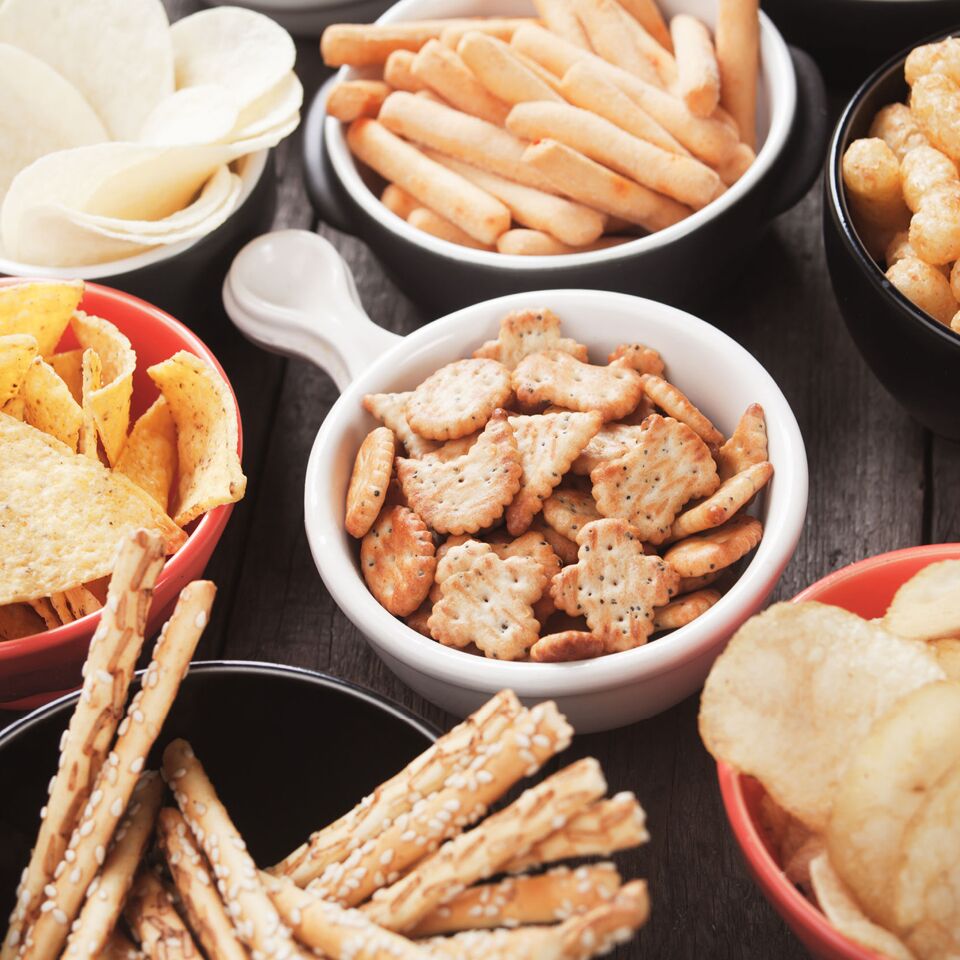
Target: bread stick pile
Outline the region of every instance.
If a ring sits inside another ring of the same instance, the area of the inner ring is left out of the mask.
[[[905,78],[910,87],[909,102],[888,104],[876,114],[867,137],[853,141],[843,156],[842,169],[846,195],[860,235],[872,256],[886,265],[886,277],[904,295],[933,318],[960,333],[960,133],[960,38],[949,39],[915,48],[905,60]]]
[[[480,18],[328,27],[320,47],[328,66],[348,65],[382,71],[382,79],[349,80],[334,86],[327,101],[328,114],[348,124],[347,141],[355,157],[387,181],[380,198],[386,207],[416,228],[456,244],[513,255],[556,255],[600,249],[671,226],[712,202],[741,177],[754,160],[759,42],[758,0],[718,0],[716,37],[697,18],[680,13],[668,25],[653,0],[534,0],[540,18]]]
[[[490,808],[569,745],[573,731],[551,701],[525,709],[511,691],[503,691],[341,817],[267,871],[260,870],[189,742],[178,738],[165,746],[161,774],[144,768],[208,618],[215,587],[206,581],[188,584],[159,638],[139,691],[123,711],[162,549],[159,538],[140,530],[122,545],[100,628],[92,643],[80,697],[66,732],[37,842],[21,883],[2,949],[3,960],[53,960],[57,958],[209,958],[240,960],[326,957],[330,960],[472,960],[476,958],[587,960],[630,938],[645,922],[650,908],[644,881],[623,882],[614,864],[557,865],[563,859],[603,856],[647,842],[644,812],[631,792],[605,799],[607,784],[596,759],[581,759],[547,777],[492,814]]]

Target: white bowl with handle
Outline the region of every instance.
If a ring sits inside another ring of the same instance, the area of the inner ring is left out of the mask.
[[[342,394],[320,426],[307,466],[304,507],[307,534],[317,569],[335,601],[393,672],[427,699],[462,717],[503,688],[511,688],[526,702],[554,698],[580,733],[614,728],[659,713],[696,691],[730,635],[765,603],[796,548],[805,518],[808,478],[805,448],[795,417],[775,381],[743,347],[709,324],[670,306],[624,294],[589,290],[548,290],[510,295],[463,308],[402,338],[379,327],[364,312],[348,267],[329,243],[310,232],[291,230],[267,234],[251,242],[237,255],[223,287],[226,312],[245,335],[269,350],[305,358],[327,370]],[[661,351],[670,377],[728,435],[749,403],[759,402],[766,412],[770,458],[776,474],[755,508],[764,525],[764,537],[735,583],[716,605],[690,624],[642,647],[588,661],[554,664],[496,661],[446,647],[416,632],[387,612],[368,591],[359,568],[357,543],[344,531],[344,502],[356,451],[376,422],[361,406],[364,394],[410,390],[443,364],[468,355],[482,342],[495,337],[504,314],[530,306],[549,308],[560,316],[565,334],[587,344],[594,358],[603,357],[619,343],[641,341]]]

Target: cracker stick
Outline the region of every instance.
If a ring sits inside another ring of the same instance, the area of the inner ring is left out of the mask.
[[[174,908],[171,895],[156,874],[144,867],[138,875],[124,910],[125,919],[145,954],[152,960],[176,960],[201,957],[189,931]]]
[[[35,924],[27,934],[23,960],[44,960],[58,956],[88,887],[105,857],[106,848],[129,801],[147,755],[160,731],[208,618],[216,587],[208,581],[194,581],[182,590],[173,614],[156,641],[151,662],[143,676],[141,688],[132,700],[118,731],[118,737],[96,780],[89,805],[70,839],[59,873],[45,890],[46,897]]]
[[[163,772],[185,819],[212,864],[217,866],[217,887],[222,895],[238,936],[257,957],[288,957],[296,950],[290,933],[284,926],[258,878],[256,866],[233,822],[189,744],[185,740],[175,739],[164,750]]]
[[[756,148],[756,107],[760,49],[759,30],[759,0],[718,0],[717,20],[715,32],[716,54],[719,67],[721,104],[735,119],[742,140],[752,148]]]
[[[525,226],[548,233],[562,243],[572,246],[581,246],[595,242],[604,231],[605,219],[603,215],[581,204],[518,184],[431,151],[427,151],[428,156],[464,177],[506,204],[514,219]]]
[[[413,64],[416,58],[416,54],[408,50],[395,50],[387,57],[383,70],[383,79],[391,87],[395,89],[410,92],[416,92],[426,89],[425,84],[413,74]]]
[[[566,859],[597,855],[604,856],[641,845],[650,839],[645,826],[645,813],[632,792],[621,792],[608,799],[598,801],[526,852],[517,856],[506,865],[504,869],[514,873]]]
[[[598,761],[588,757],[567,767],[526,791],[512,804],[488,817],[473,830],[451,839],[394,884],[375,892],[371,901],[361,910],[378,925],[398,931],[410,930],[437,907],[449,901],[466,887],[500,872],[516,853],[528,849],[605,792],[606,783]]]
[[[487,808],[524,776],[531,776],[554,754],[566,748],[570,741],[571,730],[552,702],[544,702],[513,718],[497,741],[484,744],[466,769],[456,771],[448,777],[442,789],[426,797],[408,812],[399,816],[370,842],[352,852],[344,861],[330,866],[308,888],[320,895],[348,905],[360,904],[385,883],[394,883],[405,869],[429,854],[443,842],[484,816]]]
[[[151,771],[142,775],[136,786],[124,818],[120,823],[102,869],[88,892],[87,898],[68,939],[64,957],[97,957],[105,950],[123,909],[123,905],[151,835],[165,785],[157,772]]]
[[[263,872],[261,879],[281,917],[289,926],[299,941],[313,948],[332,960],[423,960],[424,955],[419,946],[402,936],[377,926],[360,911],[341,907],[298,887],[288,879],[279,879]]]
[[[338,83],[331,91],[326,102],[326,110],[328,115],[344,122],[350,122],[361,117],[375,118],[379,112],[383,102],[391,91],[391,87],[385,82],[373,80],[355,80]]]
[[[457,109],[496,125],[502,126],[510,107],[490,93],[455,51],[432,39],[424,45],[416,56],[413,65],[413,75]]]
[[[480,82],[501,103],[514,104],[520,102],[535,100],[551,100],[562,102],[562,98],[551,85],[519,59],[508,44],[494,37],[477,32],[471,32],[464,35],[457,49],[459,56]]]
[[[486,250],[494,250],[492,245],[479,243],[457,226],[427,208],[418,206],[407,216],[407,221],[412,226],[443,240],[472,248]]]
[[[327,28],[321,38],[321,54],[327,66],[336,67],[345,65],[362,66],[383,64],[394,50],[418,51],[428,40],[438,38],[444,30],[460,27],[464,30],[480,29],[508,39],[519,25],[532,23],[528,18],[462,18],[413,21],[390,24],[336,24]]]
[[[462,178],[429,159],[413,146],[403,141],[380,122],[362,119],[353,123],[348,130],[348,144],[355,155],[387,180],[395,183],[423,204],[458,226],[475,239],[490,245],[510,226],[510,213],[503,204]],[[387,105],[397,96],[404,96],[420,106],[446,110],[438,105],[428,104],[412,95],[394,93],[387,99]]]
[[[401,188],[392,183],[387,185],[380,197],[381,202],[393,213],[405,220],[413,210],[419,207],[418,201]]]
[[[508,42],[518,26],[537,22],[532,18],[505,18],[481,17],[446,21],[446,25],[440,35],[440,41],[452,49],[456,49],[463,36],[468,32],[482,32]]]
[[[578,246],[571,246],[563,243],[547,233],[537,230],[518,228],[504,232],[497,242],[497,250],[502,254],[522,256],[554,256],[605,249],[630,241],[630,237],[601,237],[589,244]]]
[[[739,139],[735,130],[715,118],[700,118],[693,115],[682,101],[654,85],[650,84],[588,52],[568,43],[540,27],[534,25],[521,27],[512,38],[511,45],[555,74],[562,76],[577,61],[586,61],[604,74],[696,156],[710,164],[718,164],[724,161],[735,148]]]
[[[542,21],[549,30],[569,42],[588,50],[590,49],[589,41],[574,11],[571,0],[534,0],[534,5]]]
[[[583,913],[611,899],[621,884],[620,876],[613,864],[604,863],[577,868],[559,867],[546,873],[534,876],[509,877],[499,882],[474,886],[464,891],[425,917],[409,934],[413,937],[423,937],[472,929],[531,924],[547,924]]]
[[[449,778],[468,769],[490,744],[498,742],[508,727],[523,711],[513,691],[505,690],[497,694],[473,714],[442,737],[393,777],[381,785],[343,817],[312,835],[307,843],[303,844],[270,870],[274,875],[291,877],[300,887],[321,874],[327,866],[337,863],[380,833],[401,815],[408,814],[414,804],[442,789]]]
[[[697,209],[701,208],[720,195],[724,188],[717,173],[694,158],[674,154],[634,137],[608,121],[580,108],[568,105],[539,102],[519,104],[512,108],[506,125],[512,133],[530,140],[549,138],[557,140],[651,189]]]
[[[637,137],[673,153],[690,156],[689,151],[591,62],[584,60],[573,64],[561,80],[561,90],[568,102],[597,114]]]
[[[726,186],[730,186],[738,181],[750,167],[756,158],[754,150],[746,144],[741,142],[729,156],[727,160],[720,164],[715,168],[722,181]]]
[[[523,163],[522,156],[525,144],[506,130],[457,110],[402,92],[395,92],[388,98],[381,111],[380,122],[395,134],[456,159],[522,184],[550,192],[551,188],[540,174]],[[443,214],[435,204],[422,200],[426,205]]]
[[[678,73],[677,92],[694,115],[701,117],[710,117],[719,105],[720,82],[719,68],[709,30],[698,18],[685,14],[679,14],[672,19],[670,28],[674,43]]]
[[[169,807],[160,811],[157,824],[158,845],[164,854],[175,887],[189,924],[208,956],[224,960],[249,960],[249,955],[237,938],[223,902],[214,884],[215,875],[204,855],[195,846],[195,840],[180,812]]]
[[[591,207],[640,225],[650,231],[660,230],[682,220],[692,212],[689,208],[642,186],[614,172],[572,149],[553,140],[545,139],[525,150],[524,159],[550,179],[557,191]]]
[[[674,51],[671,39],[671,35],[663,16],[655,0],[620,0],[621,4],[628,13],[636,19],[653,38],[668,51]]]
[[[109,748],[126,699],[129,682],[143,642],[143,633],[155,583],[163,564],[163,546],[157,535],[140,529],[122,542],[109,586],[107,603],[92,639],[83,671],[84,681],[81,695],[61,740],[58,771],[52,781],[37,840],[23,878],[17,890],[17,903],[0,955],[5,960],[13,959],[26,928],[32,923],[40,906],[41,895],[61,860]]]

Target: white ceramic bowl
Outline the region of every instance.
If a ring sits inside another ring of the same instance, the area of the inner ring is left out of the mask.
[[[254,240],[237,255],[224,286],[224,302],[229,315],[245,335],[269,349],[308,358],[329,371],[342,393],[320,428],[308,463],[305,494],[305,526],[316,565],[331,595],[392,671],[421,694],[456,715],[465,715],[502,688],[511,687],[526,702],[554,698],[581,733],[612,728],[658,713],[689,695],[701,685],[716,655],[736,628],[763,605],[793,553],[803,525],[807,500],[807,467],[803,441],[791,409],[773,379],[742,346],[704,321],[663,304],[622,294],[584,290],[554,290],[515,294],[462,309],[402,338],[380,328],[363,313],[349,269],[329,243],[306,231],[280,231]],[[763,540],[735,585],[713,608],[689,625],[637,649],[584,662],[560,664],[512,663],[485,659],[445,647],[417,633],[383,609],[368,590],[358,568],[356,544],[343,528],[344,502],[356,450],[375,422],[360,404],[365,393],[409,390],[444,363],[469,355],[482,341],[496,336],[501,318],[509,311],[534,305],[549,307],[561,317],[566,334],[588,345],[596,358],[623,342],[640,340],[663,352],[670,377],[728,434],[750,402],[761,402],[767,414],[770,458],[777,473],[758,505],[765,528]]]

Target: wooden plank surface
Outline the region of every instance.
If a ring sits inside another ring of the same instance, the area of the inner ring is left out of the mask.
[[[753,251],[748,270],[701,313],[744,344],[770,370],[795,410],[806,442],[810,467],[809,518],[796,555],[776,590],[776,598],[787,598],[812,581],[854,560],[897,547],[960,537],[960,519],[955,492],[960,482],[960,446],[927,437],[884,392],[862,362],[846,332],[830,287],[820,239],[820,183],[797,207],[774,224]],[[330,378],[306,362],[267,356],[242,340],[224,315],[180,318],[199,329],[224,365],[239,395],[245,430],[245,467],[250,478],[247,498],[235,512],[207,572],[221,586],[215,612],[199,656],[276,661],[324,671],[379,692],[445,728],[452,719],[408,690],[384,667],[327,594],[312,562],[303,526],[303,485],[306,463],[316,431],[338,395]],[[795,960],[806,955],[746,874],[723,816],[712,762],[700,744],[696,729],[697,697],[693,697],[661,716],[619,731],[577,738],[571,752],[600,758],[613,789],[635,789],[648,812],[652,841],[643,851],[622,858],[626,871],[650,878],[654,917],[638,942],[621,949],[616,956],[638,958]],[[316,229],[335,244],[352,268],[364,307],[378,322],[401,334],[429,319],[397,290],[364,244],[321,225]],[[309,227],[315,222],[301,182],[299,138],[294,136],[278,153],[280,184],[276,226]],[[299,44],[299,68],[309,97],[323,76],[315,44]],[[173,19],[196,8],[197,0],[166,0]]]

